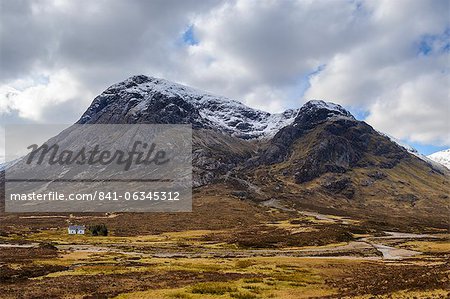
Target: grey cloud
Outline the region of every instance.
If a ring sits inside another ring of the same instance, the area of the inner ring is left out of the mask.
[[[274,111],[298,105],[305,101],[299,84],[308,85],[307,76],[324,64],[324,69],[311,77],[305,98],[319,97],[369,111],[371,124],[398,137],[425,142],[444,142],[438,138],[447,130],[439,109],[428,109],[425,116],[405,109],[406,94],[414,92],[414,86],[422,86],[410,104],[420,107],[425,99],[436,107],[449,99],[432,90],[446,90],[442,83],[448,81],[448,53],[431,52],[429,56],[418,56],[418,46],[422,38],[428,35],[439,35],[450,28],[448,14],[450,2],[445,0],[421,1],[244,1],[189,1],[101,0],[58,1],[46,0],[24,1],[2,0],[0,15],[1,60],[0,84],[13,85],[15,80],[44,74],[54,81],[73,80],[80,89],[78,93],[67,94],[58,86],[53,88],[61,92],[59,100],[36,103],[34,109],[40,109],[41,122],[55,113],[71,120],[75,120],[92,99],[85,96],[98,94],[108,86],[129,76],[140,73],[158,76],[240,99],[253,106]],[[181,34],[191,24],[199,43],[195,45],[180,45]],[[393,118],[402,117],[405,121],[394,130],[386,116]],[[427,125],[417,126],[417,120],[421,116]],[[57,77],[62,69],[67,74],[63,79]],[[438,40],[441,45],[447,42],[445,38]],[[383,109],[390,109],[391,114],[383,113]],[[435,80],[423,80],[424,76]]]
[[[271,4],[260,5],[256,2],[249,2],[241,6],[230,6],[198,21],[198,29],[200,40],[204,39],[214,43],[217,51],[221,51],[224,57],[231,56],[252,73],[259,82],[278,84],[284,84],[288,81],[295,81],[299,75],[304,75],[325,62],[333,55],[340,51],[345,51],[353,46],[354,42],[364,37],[364,29],[367,25],[363,18],[356,4],[346,4],[336,1],[315,1],[310,3],[291,1],[278,1]]]
[[[148,1],[140,0],[122,1],[118,0],[102,1],[90,1],[86,0],[61,2],[64,5],[57,5],[50,1],[7,1],[2,1],[1,20],[1,45],[2,79],[8,80],[43,70],[50,70],[60,68],[68,68],[74,73],[92,70],[94,73],[102,68],[109,70],[112,78],[106,79],[103,75],[98,84],[103,84],[107,81],[123,79],[119,72],[138,72],[143,69],[167,67],[167,55],[177,37],[189,23],[192,15],[216,5],[219,1]],[[96,85],[93,81],[85,83]]]
[[[22,0],[16,1],[10,1],[0,1],[0,80],[11,79],[23,75],[30,70],[31,67],[40,61],[48,60],[48,44],[52,33],[48,25],[47,20],[37,20],[33,14],[31,6],[29,1]]]

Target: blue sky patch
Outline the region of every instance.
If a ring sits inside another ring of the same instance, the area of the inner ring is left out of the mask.
[[[439,151],[448,149],[448,146],[436,146],[428,144],[424,144],[407,141],[402,141],[404,142],[407,144],[408,144],[414,148],[417,149],[418,152],[425,155],[429,155]]]
[[[297,98],[302,98],[307,90],[311,86],[309,82],[311,78],[313,76],[318,74],[324,70],[326,66],[326,64],[322,64],[312,71],[306,74],[307,75],[300,76],[296,84],[297,87],[292,97]]]
[[[442,34],[438,34],[434,35],[430,34],[424,35],[421,39],[417,44],[418,51],[418,55],[422,55],[426,56],[430,55],[434,53],[443,53],[450,52],[450,26]]]
[[[199,44],[199,42],[194,33],[194,26],[192,25],[190,25],[183,34],[182,37],[183,44],[190,45],[190,46]]]
[[[345,109],[348,109],[354,117],[358,120],[364,121],[368,116],[370,113],[369,111],[359,107],[349,107]]]

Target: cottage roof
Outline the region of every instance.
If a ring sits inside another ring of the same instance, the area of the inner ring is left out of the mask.
[[[74,229],[76,230],[83,229],[84,231],[85,227],[86,226],[79,225],[71,225],[70,224],[69,229],[74,230]]]

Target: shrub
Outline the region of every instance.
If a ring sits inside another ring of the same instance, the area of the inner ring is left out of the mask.
[[[255,263],[253,261],[249,260],[240,260],[236,262],[236,267],[239,268],[247,268],[254,265]]]
[[[200,283],[192,287],[192,291],[191,292],[195,294],[205,294],[218,295],[222,295],[228,292],[232,292],[236,291],[236,288],[233,288],[223,283],[209,282],[207,283]]]
[[[177,293],[173,293],[168,295],[169,298],[180,299],[188,299],[193,298],[189,295],[184,293],[178,292]]]
[[[89,229],[92,235],[95,236],[107,236],[108,234],[108,230],[105,224],[96,224],[98,225],[93,225],[89,227]]]
[[[39,243],[39,248],[49,250],[57,250],[57,248],[53,243],[49,242],[41,242],[43,243]]]
[[[248,293],[238,292],[240,293],[235,293],[231,294],[232,299],[233,298],[240,299],[255,299],[259,298],[258,296],[254,294]]]

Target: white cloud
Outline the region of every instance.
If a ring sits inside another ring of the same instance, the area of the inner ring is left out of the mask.
[[[50,75],[47,82],[38,83],[24,88],[21,90],[12,88],[11,86],[23,86],[23,79],[16,82],[11,82],[6,86],[0,86],[0,90],[9,91],[0,95],[0,114],[10,113],[13,111],[17,112],[19,117],[25,119],[37,122],[44,122],[53,123],[52,119],[44,118],[46,114],[48,117],[48,110],[52,110],[59,105],[69,102],[75,102],[79,104],[83,103],[84,105],[88,104],[93,95],[88,90],[84,89],[81,83],[66,70],[62,70]],[[74,121],[74,113],[69,108],[74,106],[68,104],[66,114],[68,121]]]
[[[412,141],[426,144],[433,143],[440,145],[450,145],[450,105],[448,89],[449,80],[448,76],[442,73],[437,72],[418,77],[386,93],[370,107],[370,114],[367,119],[368,123],[385,132],[402,139],[407,139]]]
[[[30,2],[12,1],[2,2],[0,25],[1,51],[0,92],[15,86],[18,95],[0,98],[0,114],[17,116],[18,120],[47,121],[56,115],[60,120],[75,121],[93,98],[108,86],[131,75],[143,73],[162,77],[242,100],[251,106],[273,112],[301,105],[308,98],[323,98],[369,112],[368,123],[396,137],[434,144],[450,144],[448,136],[448,88],[449,72],[448,49],[450,34],[448,14],[450,2],[446,0],[420,1],[393,0],[367,1],[309,1],[240,0],[232,1],[103,1],[77,1],[55,0]],[[193,45],[180,45],[181,34],[191,25],[198,44]],[[325,67],[311,76],[309,88],[303,96],[309,75],[321,66]],[[36,81],[36,74],[48,77],[48,82]]]
[[[371,38],[355,45],[349,52],[336,54],[328,63],[325,69],[312,78],[311,85],[305,96],[312,98],[326,98],[340,103],[358,107],[367,110],[370,114],[367,121],[378,129],[388,133],[400,139],[407,139],[415,142],[450,145],[448,119],[450,102],[448,96],[449,70],[448,51],[443,49],[450,36],[445,31],[450,23],[444,12],[448,3],[435,1],[435,6],[423,1],[404,2],[400,1],[367,2],[370,7],[369,27],[367,33]],[[427,36],[433,36],[428,53],[420,53],[420,42]]]
[[[0,125],[0,164],[5,162],[5,131],[4,127]]]
[[[186,67],[189,72],[188,81],[198,86],[207,88],[246,100],[248,104],[254,104],[255,94],[259,94],[258,99],[258,106],[269,107],[286,107],[286,102],[296,100],[300,105],[300,99],[285,98],[290,95],[289,89],[293,89],[300,79],[317,68],[333,56],[336,50],[345,50],[350,48],[353,42],[364,37],[362,29],[366,23],[357,15],[357,5],[349,2],[327,1],[237,1],[227,3],[206,14],[198,16],[194,22],[194,32],[200,43],[189,48],[189,58]],[[276,100],[270,95],[277,94],[286,96]],[[267,94],[260,91],[271,91]]]

